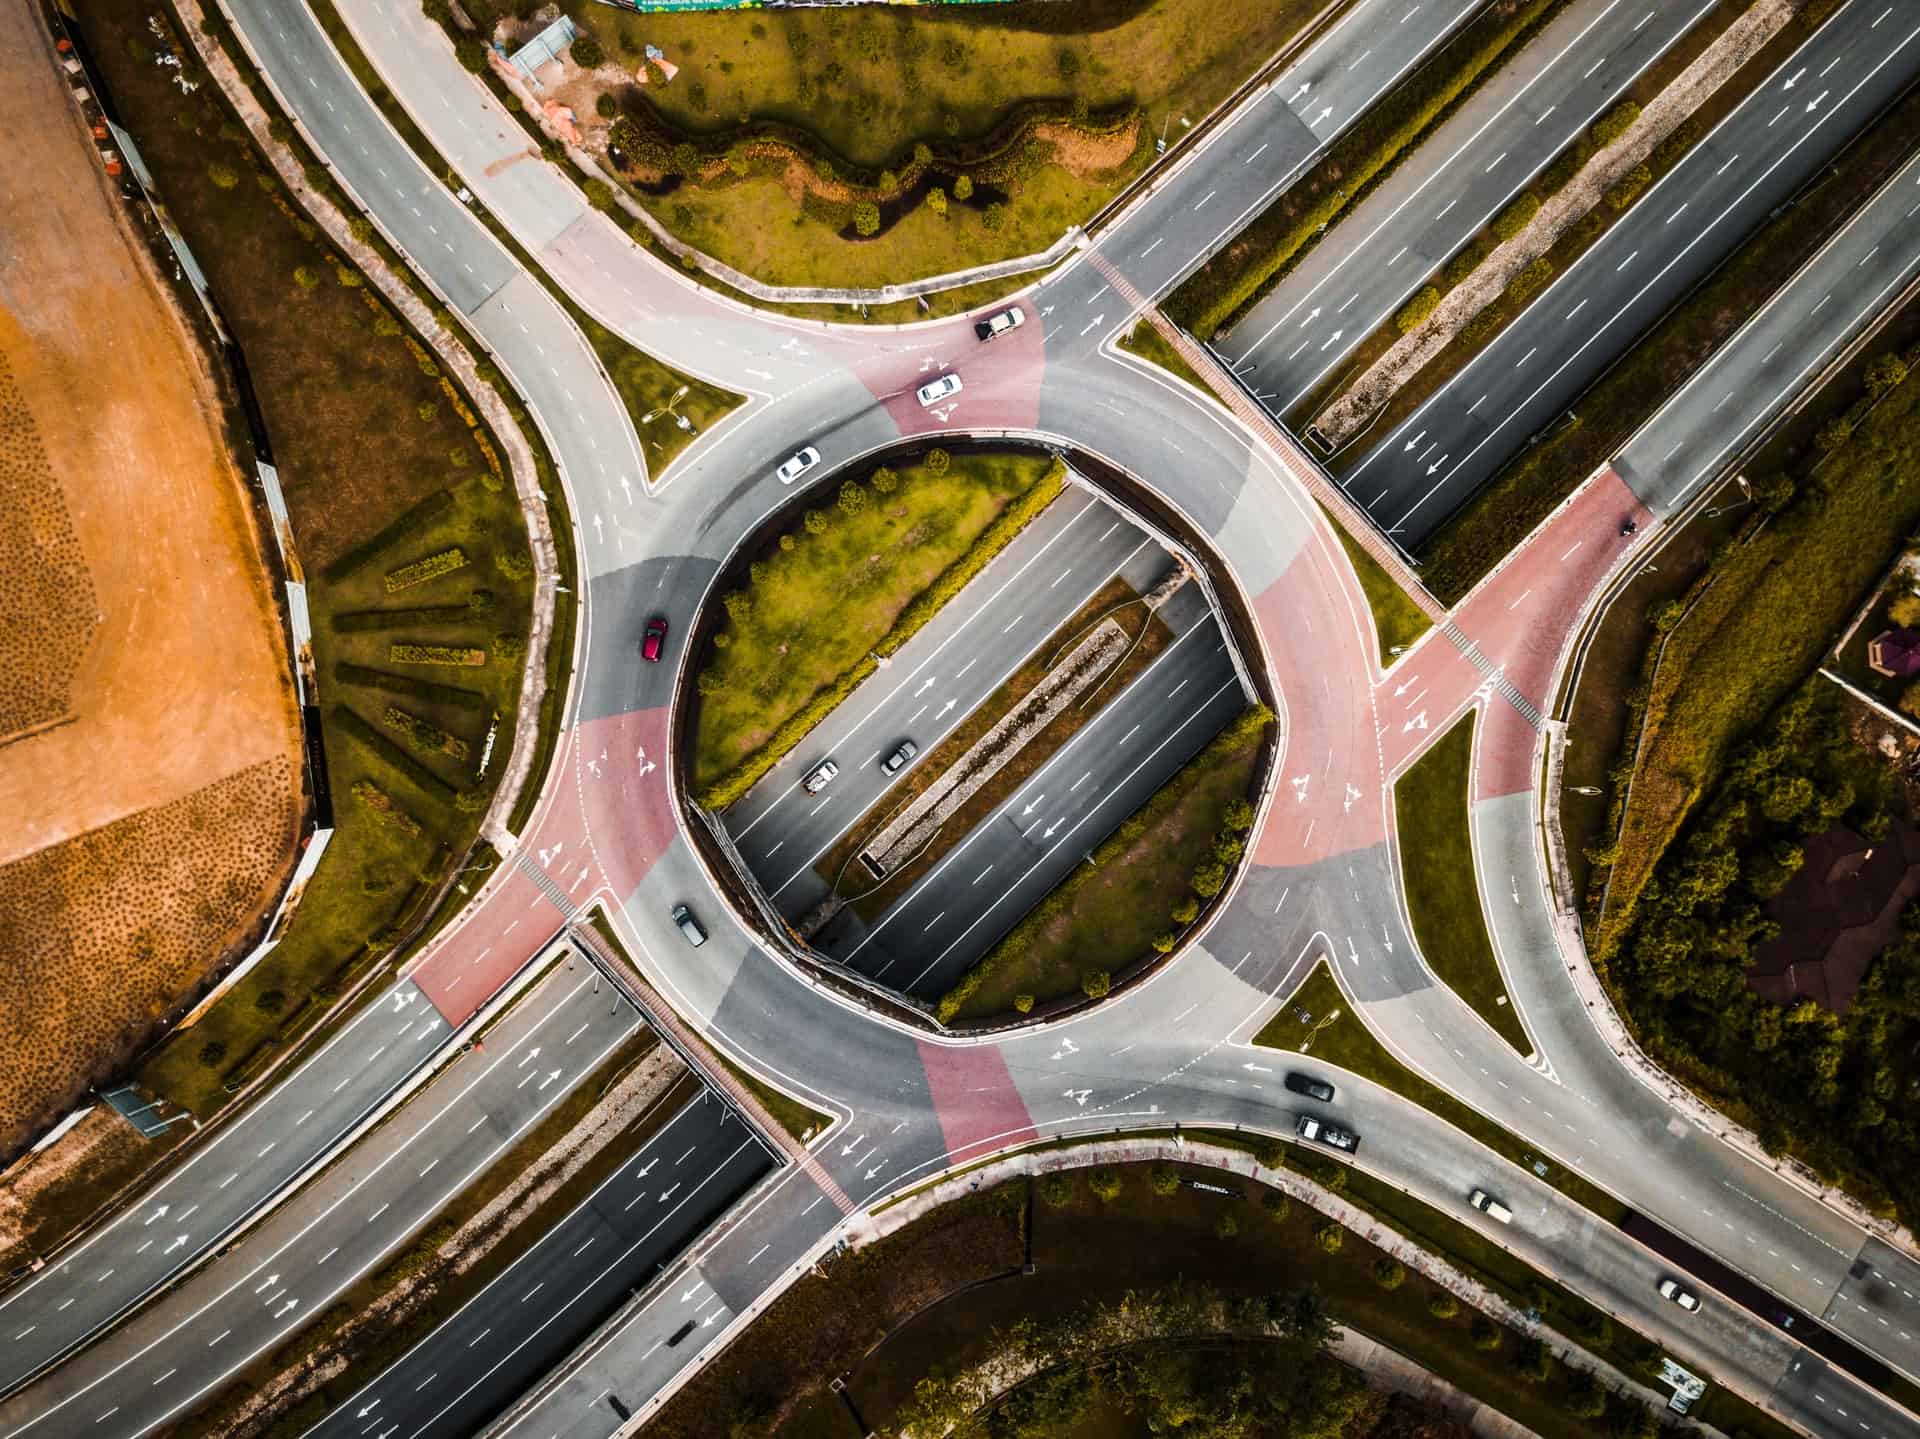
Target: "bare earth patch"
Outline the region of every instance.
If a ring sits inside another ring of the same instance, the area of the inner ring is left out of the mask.
[[[0,763],[0,926],[9,962],[0,973],[0,1152],[14,1147],[135,1048],[165,1007],[187,993],[257,922],[291,863],[300,796],[299,741],[282,631],[244,481],[228,455],[214,379],[121,211],[30,6],[0,10],[0,217],[0,535]]]

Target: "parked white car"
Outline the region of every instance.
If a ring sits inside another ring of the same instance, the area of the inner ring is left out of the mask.
[[[951,373],[942,376],[919,388],[916,393],[920,404],[924,407],[930,407],[949,397],[960,393],[963,387],[960,375]]]

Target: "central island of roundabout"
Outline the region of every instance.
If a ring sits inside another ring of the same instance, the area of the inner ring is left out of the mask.
[[[722,563],[683,647],[674,739],[686,828],[722,890],[764,942],[819,979],[920,1024],[975,1031],[1059,1016],[1143,979],[1202,928],[1244,855],[1278,736],[1250,612],[1223,562],[1152,486],[1093,455],[1015,441],[911,441],[807,478]],[[681,931],[691,943],[704,937],[694,898]]]

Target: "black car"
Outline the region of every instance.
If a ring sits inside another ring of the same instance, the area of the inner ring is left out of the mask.
[[[1331,1102],[1335,1095],[1335,1088],[1324,1081],[1293,1070],[1285,1076],[1285,1085],[1289,1090],[1320,1102]]]

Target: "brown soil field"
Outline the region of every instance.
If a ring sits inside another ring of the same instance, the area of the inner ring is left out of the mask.
[[[0,256],[0,817],[0,1097],[0,1152],[11,1151],[129,1054],[170,1003],[187,993],[260,920],[292,862],[300,804],[299,739],[282,627],[246,485],[228,450],[214,375],[112,191],[29,0],[0,0]]]

